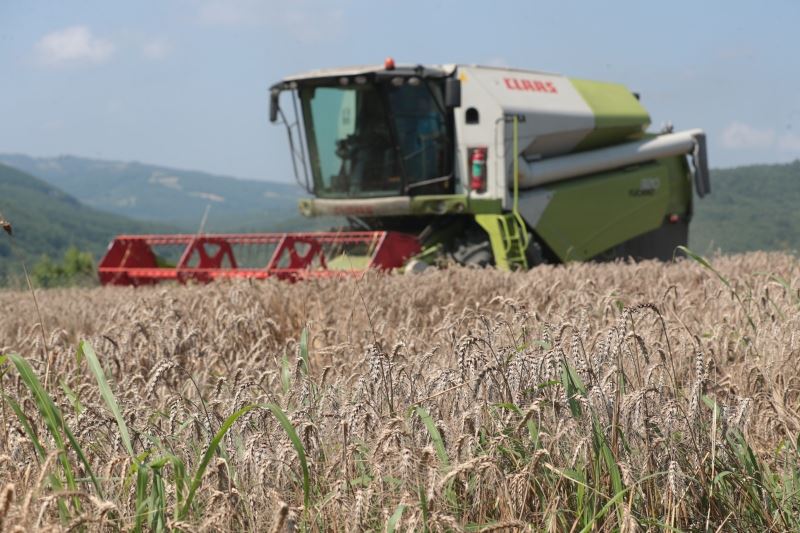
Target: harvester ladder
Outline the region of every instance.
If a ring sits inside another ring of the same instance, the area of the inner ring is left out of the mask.
[[[513,201],[511,213],[476,215],[476,221],[489,235],[496,266],[502,270],[528,269],[526,253],[530,238],[524,221],[519,212],[519,179],[518,134],[518,116],[514,114],[512,118],[513,130]]]
[[[527,230],[514,213],[507,213],[503,214],[482,214],[475,217],[476,221],[489,235],[493,254],[497,268],[504,270],[527,269],[527,259],[525,254],[528,244]]]

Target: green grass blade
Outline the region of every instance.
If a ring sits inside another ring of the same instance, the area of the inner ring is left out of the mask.
[[[82,448],[73,434],[62,420],[62,428],[74,451],[83,464],[99,496],[104,498],[102,488],[92,469],[87,457],[84,453]],[[60,420],[60,413],[59,418]]]
[[[5,396],[5,400],[10,404],[21,424],[25,432],[31,441],[37,454],[37,458],[41,460],[45,460],[46,453],[37,436],[33,430],[29,420],[15,400],[11,397]]]
[[[601,428],[599,421],[595,418],[593,425],[598,448],[605,463],[612,482],[612,488],[615,493],[619,492],[623,487],[620,470],[615,457]]]
[[[508,402],[502,402],[493,405],[499,408],[508,410],[519,416],[522,416],[522,413],[518,406],[512,403]]]
[[[621,503],[623,498],[632,490],[634,486],[642,484],[654,478],[666,476],[666,472],[656,472],[639,479],[633,486],[622,488],[613,495],[598,512],[591,516],[587,524],[581,529],[581,533],[586,533],[600,529],[596,525],[600,519],[607,514],[612,507]],[[590,490],[594,490],[581,479],[577,472],[572,472],[556,470],[560,474],[576,483],[576,485],[581,486],[585,489]]]
[[[302,471],[304,499],[304,505],[307,511],[310,506],[310,478],[304,448],[302,442],[298,436],[293,426],[284,412],[277,404],[271,403],[266,406],[278,420],[292,443],[298,456]]]
[[[728,280],[718,271],[702,256],[694,252],[685,246],[679,245],[676,249],[682,252],[703,267],[714,273],[722,282],[725,286],[732,290],[733,288]]]
[[[47,427],[59,448],[64,450],[64,443],[60,430],[60,426],[55,406],[39,380],[26,360],[17,354],[11,354],[7,356],[12,362],[16,368],[22,379],[30,391]]]
[[[300,356],[303,362],[305,372],[307,375],[310,371],[309,358],[309,351],[308,347],[309,333],[308,329],[307,327],[302,330],[299,343],[300,352]]]
[[[386,533],[394,533],[401,517],[406,508],[405,504],[399,504],[397,508],[393,514],[392,514],[387,523]]]
[[[223,423],[220,428],[211,441],[197,469],[189,489],[188,495],[179,515],[180,519],[185,518],[193,501],[194,496],[202,481],[202,478],[209,463],[225,435],[239,417],[256,407],[256,405],[247,405],[229,416]]]
[[[150,468],[153,478],[149,499],[147,504],[149,511],[150,522],[149,524],[151,531],[164,531],[166,523],[166,503],[163,478],[160,467],[154,467],[151,463]]]
[[[140,464],[137,467],[137,471],[135,499],[136,499],[135,510],[136,514],[135,518],[134,531],[141,531],[142,525],[146,519],[148,510],[147,505],[147,500],[146,496],[149,483],[149,474],[150,470],[146,465]]]
[[[91,345],[85,341],[81,341],[78,348],[78,353],[87,359],[90,370],[94,375],[98,385],[100,393],[116,420],[122,441],[126,449],[131,457],[135,457],[127,426],[117,402],[105,376],[103,369]]]
[[[286,353],[284,353],[281,360],[281,370],[280,375],[282,391],[285,394],[290,390],[291,386],[292,377],[292,373]]]
[[[25,432],[31,440],[36,451],[36,457],[39,462],[45,460],[46,452],[32,428],[29,420],[22,410],[18,403],[11,397],[5,396],[5,398],[11,406],[19,420]],[[62,491],[63,487],[59,477],[53,473],[47,475],[52,490],[57,493]],[[67,508],[63,501],[59,498],[58,502],[59,514],[61,518],[65,520],[70,516]]]
[[[541,447],[539,435],[539,430],[538,426],[534,420],[529,419],[526,425],[531,439],[535,450]]]
[[[624,497],[631,488],[624,488],[614,494],[606,503],[595,515],[591,517],[589,521],[581,531],[581,533],[588,533],[592,531],[596,531],[598,528],[598,521],[610,510],[612,506],[620,505]]]
[[[60,385],[62,390],[69,400],[74,410],[76,415],[79,416],[83,412],[84,408],[77,395],[74,391],[70,388],[65,379],[60,379]]]
[[[179,509],[183,502],[185,489],[186,489],[186,476],[184,463],[177,456],[172,456],[171,460],[174,472],[176,501],[176,517]]]
[[[25,359],[16,354],[9,354],[9,359],[13,362],[24,382],[31,392],[43,418],[58,448],[62,452],[60,457],[68,487],[73,490],[77,489],[72,468],[66,455],[66,448],[62,433],[66,436],[71,446],[83,464],[99,496],[104,497],[101,485],[94,474],[90,464],[81,447],[65,423],[60,412]]]
[[[426,533],[430,530],[429,525],[430,512],[427,499],[426,493],[424,488],[421,484],[418,488],[418,493],[422,515],[423,521],[423,531]]]
[[[422,407],[417,407],[415,410],[425,426],[430,436],[438,457],[444,470],[449,467],[449,460],[443,440],[439,431],[429,413]]]
[[[29,420],[19,405],[13,398],[6,396],[3,391],[2,398],[9,403],[28,437],[31,441],[36,452],[35,456],[41,465],[41,461],[45,460],[47,454],[31,425]],[[58,476],[52,473],[47,476],[53,491],[58,492],[62,491],[63,486]],[[59,515],[65,521],[69,516],[69,512],[63,501],[59,498],[58,503]],[[0,359],[0,367],[8,360],[8,356],[2,356]]]
[[[186,482],[185,467],[183,462],[179,457],[167,452],[159,458],[149,463],[149,468],[158,472],[163,484],[163,475],[160,473],[164,466],[171,465],[173,470],[176,503],[175,508],[175,520],[178,520],[178,514],[184,500],[184,493],[186,489]]]
[[[684,246],[680,245],[675,248],[682,252],[699,264],[703,267],[713,272],[716,276],[733,294],[746,316],[750,326],[752,327],[754,331],[757,330],[755,323],[745,307],[738,293],[731,283],[703,257]]]
[[[562,384],[565,390],[569,408],[573,418],[579,419],[582,415],[582,410],[580,404],[576,398],[580,393],[581,397],[586,395],[586,390],[578,375],[567,361],[564,361],[562,365]]]
[[[771,274],[770,279],[776,282],[782,286],[788,295],[794,299],[796,305],[800,307],[800,295],[792,291],[790,284],[784,278],[780,276],[775,274]]]
[[[59,458],[62,465],[68,489],[77,490],[73,472],[67,457],[65,444],[61,432],[61,422],[57,409],[30,366],[25,359],[17,354],[11,354],[7,356],[12,362],[31,393],[48,430],[51,434],[60,453]]]
[[[615,457],[609,445],[604,433],[598,420],[594,417],[593,424],[593,429],[595,436],[596,445],[608,472],[611,482],[611,486],[614,494],[620,494],[624,489],[620,470]],[[622,517],[622,509],[618,506],[618,512]]]

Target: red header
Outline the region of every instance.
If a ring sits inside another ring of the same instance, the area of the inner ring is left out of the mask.
[[[513,90],[548,93],[553,94],[557,94],[558,92],[552,82],[517,78],[504,78],[503,80],[507,89]]]

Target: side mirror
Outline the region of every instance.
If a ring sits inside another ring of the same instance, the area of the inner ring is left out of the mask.
[[[699,197],[702,198],[711,192],[710,177],[707,154],[706,137],[704,133],[699,133],[694,136],[695,144],[692,154],[692,161],[694,169],[694,178],[696,190]]]
[[[445,80],[445,106],[448,108],[456,108],[461,106],[461,80],[452,77]]]
[[[277,120],[279,109],[279,99],[280,91],[277,89],[272,89],[270,92],[270,109],[269,116],[270,122],[276,122]]]

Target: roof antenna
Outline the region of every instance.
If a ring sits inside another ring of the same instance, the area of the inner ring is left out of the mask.
[[[204,229],[206,224],[211,205],[212,204],[208,203],[205,208],[205,210],[199,226],[197,232],[197,236],[199,236],[204,233]]]

